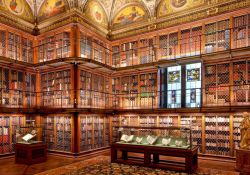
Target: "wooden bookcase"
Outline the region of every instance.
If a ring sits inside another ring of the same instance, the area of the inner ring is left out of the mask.
[[[15,133],[19,126],[25,126],[26,121],[26,117],[22,115],[18,115],[8,114],[10,115],[4,114],[0,114],[0,155],[3,154],[9,154],[14,152],[14,145],[16,142],[16,133]]]
[[[85,70],[82,68],[80,68],[79,73],[80,77],[79,84],[80,96],[78,106],[80,107],[84,107],[103,108],[109,106],[109,93],[110,95],[109,89],[110,85],[109,78],[104,75],[90,72],[92,71]]]
[[[73,144],[72,140],[73,126],[72,127],[73,120],[71,115],[69,114],[64,114],[66,115],[60,114],[52,114],[54,115],[50,115],[42,117],[42,122],[44,125],[44,134],[45,132],[44,138],[44,142],[48,144],[48,150],[56,151],[71,152],[72,152],[72,144]]]
[[[232,48],[237,48],[246,47],[250,45],[250,38],[249,34],[250,26],[250,15],[248,14],[246,15],[244,15],[236,17],[233,18],[233,31],[232,44]]]
[[[206,105],[219,105],[217,104],[224,105],[228,105],[230,101],[230,64],[228,63],[222,63],[224,64],[210,65],[205,66],[205,83]]]
[[[71,97],[71,69],[69,68],[64,68],[64,69],[51,72],[42,73],[41,76],[41,81],[42,89],[41,87],[42,93],[42,106],[59,107],[70,107],[72,106]]]
[[[43,38],[39,39],[39,43],[38,50],[39,50],[38,57],[39,62],[43,62],[53,60],[53,59],[64,58],[70,57],[71,50],[70,49],[71,45],[70,40],[70,32],[66,31],[56,34],[52,34]]]
[[[175,32],[173,33],[161,35],[159,37],[159,50],[160,54],[159,60],[162,59],[173,59],[179,57],[178,55],[179,51],[178,44],[179,46],[178,36],[178,32]]]
[[[108,147],[110,143],[110,125],[109,118],[105,116],[101,115],[89,115],[81,114],[79,115],[80,121],[80,138],[79,136],[80,144],[80,152],[83,152],[90,151],[102,148]]]

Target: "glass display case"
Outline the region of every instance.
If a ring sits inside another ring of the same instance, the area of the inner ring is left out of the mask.
[[[113,139],[113,143],[125,144],[138,145],[145,146],[166,147],[170,148],[187,149],[192,149],[192,133],[190,128],[184,127],[177,127],[173,126],[165,127],[149,127],[127,126],[119,127],[114,125],[113,130],[114,130],[118,131],[117,138]]]
[[[23,126],[15,127],[15,131],[16,143],[23,144],[31,144],[42,143],[42,139],[44,134],[43,133],[43,127],[41,126],[31,125],[27,125],[29,126]]]

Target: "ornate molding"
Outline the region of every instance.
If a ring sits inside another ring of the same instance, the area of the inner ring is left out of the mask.
[[[155,21],[151,21],[151,23],[145,24],[143,26],[139,24],[137,24],[137,28],[132,28],[132,26],[126,29],[112,31],[111,36],[111,40],[114,40],[123,38],[128,37],[134,35],[140,34],[157,30],[163,29],[177,25],[195,21],[209,17],[210,17],[224,13],[229,12],[250,6],[250,1],[248,0],[232,0],[234,1],[229,1],[222,3],[214,5],[210,5],[204,8],[205,7],[201,8],[192,11],[192,13],[188,12],[182,13],[183,14],[170,15],[169,17],[162,19],[158,19]],[[151,26],[156,26],[157,27],[153,27]]]

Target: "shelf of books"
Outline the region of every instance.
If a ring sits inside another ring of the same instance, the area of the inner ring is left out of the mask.
[[[233,154],[234,158],[236,156],[235,149],[239,149],[240,145],[240,141],[241,137],[240,132],[240,123],[242,122],[243,118],[242,114],[235,114],[233,117]]]
[[[189,114],[191,115],[181,115],[180,118],[180,125],[184,127],[190,127],[192,132],[192,145],[200,147],[199,148],[199,153],[203,152],[202,151],[202,115],[193,115]]]
[[[127,76],[121,77],[121,104],[122,108],[137,108],[138,106],[138,99],[139,101],[138,94],[138,75],[130,75],[132,76]]]
[[[211,53],[213,52],[226,50],[230,49],[230,21],[231,20],[227,19],[225,20],[224,20],[208,24],[205,25],[205,53]]]
[[[100,40],[94,38],[93,41],[93,51],[94,57],[93,59],[99,62],[103,63],[107,65],[110,65],[110,50],[108,46],[108,44],[106,44]]]
[[[25,73],[25,85],[24,85],[26,89],[25,96],[26,102],[25,100],[25,105],[28,107],[34,107],[36,104],[36,75],[32,73]]]
[[[140,74],[140,88],[139,86],[140,92],[140,107],[143,108],[152,108],[156,106],[157,106],[157,101],[158,103],[157,96],[157,73],[148,73],[144,74]]]
[[[205,120],[205,154],[219,155],[226,156],[230,156],[230,116],[228,115],[206,115]]]
[[[86,35],[82,32],[80,34],[80,54],[82,58],[84,58],[91,59],[92,53],[92,38],[90,36]]]
[[[180,40],[180,57],[185,57],[189,56],[200,55],[201,51],[201,43],[202,27],[200,26],[196,27],[195,27],[187,29],[181,31]]]
[[[82,114],[78,117],[80,117],[80,151],[82,152],[89,151],[97,149],[102,148],[109,146],[110,142],[110,127],[109,118],[104,116],[98,115],[84,115]]]
[[[121,53],[120,55],[120,49],[119,45],[117,46],[112,46],[112,66],[115,67],[120,67],[120,57]]]
[[[63,32],[55,35],[49,36],[48,36],[45,38],[39,40],[39,44],[38,51],[39,49],[38,58],[39,62],[49,61],[54,59],[61,58],[65,58],[70,56],[70,44],[71,46],[70,39],[70,32]]]
[[[156,37],[152,38],[148,38],[142,39],[139,40],[139,56],[140,54],[139,64],[142,64],[154,62],[156,61]]]
[[[178,32],[174,32],[176,33],[165,34],[160,36],[159,39],[159,59],[174,59],[180,57],[178,54],[179,53],[178,48],[178,43],[179,45],[178,38]]]
[[[123,67],[130,66],[138,64],[138,41],[134,41],[130,42],[121,44],[120,62],[120,67]]]
[[[250,45],[250,32],[249,34],[250,26],[250,14],[245,15],[236,17],[233,18],[233,31],[232,42],[232,46],[233,48],[237,48],[246,47]]]
[[[71,152],[72,146],[72,128],[73,130],[72,123],[72,116],[68,115],[51,115],[43,117],[44,131],[45,135],[44,136],[44,140],[48,145],[48,150],[59,151],[67,152]]]
[[[4,30],[0,30],[0,56],[4,56],[15,60],[26,62],[33,63],[33,44],[32,40],[29,39],[21,36],[18,34],[13,33],[11,32],[7,32]],[[7,50],[5,49],[8,48]]]
[[[121,93],[121,78],[119,77],[115,77],[117,78],[112,78],[112,107],[117,108],[121,107],[120,103],[121,103],[120,95]]]
[[[10,73],[9,69],[1,67],[0,68],[0,82],[1,92],[0,99],[1,97],[0,103],[1,101],[1,105],[9,105],[10,103],[10,80],[9,71]]]
[[[70,68],[65,70],[57,71],[45,73],[42,73],[41,77],[41,81],[42,89],[41,87],[42,93],[42,104],[43,106],[54,107],[72,107],[71,96],[71,72]]]
[[[94,74],[83,70],[80,70],[80,81],[79,86],[80,91],[79,106],[82,107],[83,107],[104,108],[107,104],[108,106],[108,100],[110,99],[106,99],[107,95],[107,92],[109,95],[109,80],[108,78],[101,75]]]
[[[205,104],[208,105],[228,105],[230,101],[230,87],[229,89],[230,83],[230,64],[228,63],[223,63],[225,64],[211,65],[206,65],[205,68],[205,91],[206,99]]]
[[[10,117],[8,116],[0,116],[0,154],[4,154],[12,152],[11,141],[10,124]]]
[[[121,126],[121,122],[120,117],[119,115],[115,115],[111,117],[112,132],[112,136],[111,140],[112,138],[112,143],[119,141],[120,140],[116,140],[119,139],[119,132],[117,128],[114,128],[120,126]]]
[[[11,71],[11,90],[12,88],[11,95],[11,104],[14,106],[23,106],[23,91],[22,91],[24,88],[24,73],[20,71],[12,70]]]
[[[9,32],[8,35],[8,57],[12,59],[21,61],[20,55],[20,51],[21,37],[19,35],[12,33]]]
[[[233,62],[233,89],[232,87],[233,94],[233,103],[242,105],[245,104],[249,104],[250,100],[250,95],[249,78],[250,73],[249,71],[250,65],[250,61],[248,60],[241,60],[243,61]]]
[[[6,56],[6,51],[7,53],[6,48],[6,31],[2,30],[0,30],[0,56]]]

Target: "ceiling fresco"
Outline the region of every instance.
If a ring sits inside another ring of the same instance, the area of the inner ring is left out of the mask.
[[[218,12],[217,5],[218,7],[222,4],[226,5],[233,2],[250,1],[248,0],[0,0],[0,15],[5,15],[12,14],[8,16],[13,19],[13,15],[26,21],[30,22],[30,26],[35,24],[35,19],[37,19],[38,25],[47,24],[42,22],[49,19],[52,22],[58,20],[64,21],[61,14],[69,12],[79,15],[81,19],[86,21],[90,24],[97,24],[96,26],[101,28],[107,31],[122,30],[125,24],[129,31],[133,29],[135,23],[138,24],[138,28],[148,25],[150,28],[154,29],[158,23],[163,26],[163,22],[170,23],[169,19],[173,19],[174,14],[178,16],[184,15],[193,14],[197,11],[204,9],[209,11],[208,15],[212,14],[212,12]],[[207,8],[211,8],[211,12]],[[153,22],[150,27],[150,23]]]
[[[0,0],[0,13],[2,12],[6,13],[10,13],[12,15],[18,16],[20,18],[30,22],[33,22],[34,19],[33,12],[29,4],[24,0]]]

